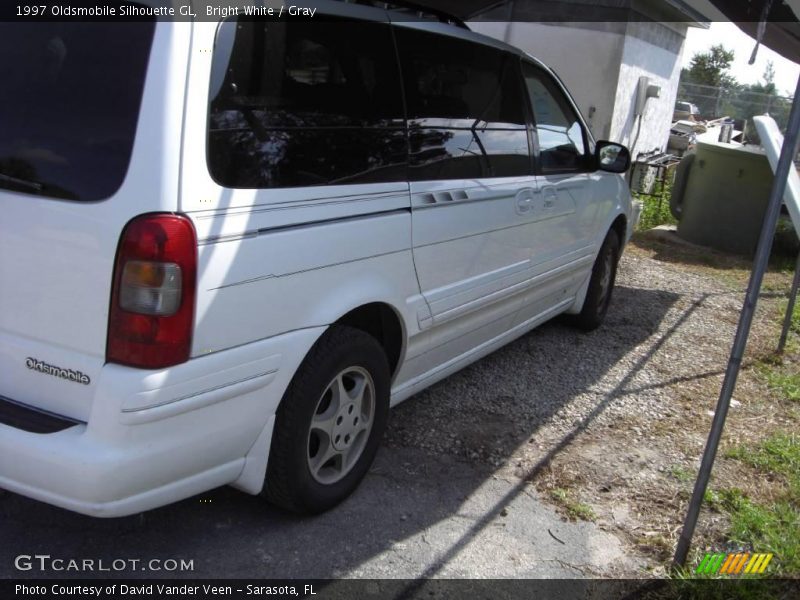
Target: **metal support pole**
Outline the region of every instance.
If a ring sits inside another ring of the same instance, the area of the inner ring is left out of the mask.
[[[790,294],[786,313],[782,331],[777,350],[779,354],[783,353],[792,321],[794,309],[798,293],[798,289],[800,289],[800,255],[799,253],[795,270],[793,282]]]
[[[674,557],[674,563],[681,566],[685,563],[691,544],[699,513],[710,477],[729,407],[740,369],[764,275],[766,271],[789,173],[800,139],[800,77],[797,84],[780,158],[776,169],[766,214],[764,218],[751,276],[712,424],[696,481]]]

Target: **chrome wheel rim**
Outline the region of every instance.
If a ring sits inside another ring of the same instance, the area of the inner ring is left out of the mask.
[[[341,480],[351,471],[363,452],[373,425],[375,412],[375,386],[370,373],[361,367],[351,366],[341,371],[328,385],[318,401],[311,421],[307,443],[307,463],[312,476],[317,482],[327,485],[334,484]]]

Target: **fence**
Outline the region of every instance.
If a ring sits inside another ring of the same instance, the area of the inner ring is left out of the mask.
[[[697,106],[703,119],[712,119],[726,116],[748,121],[747,131],[751,141],[757,141],[757,135],[752,122],[753,115],[770,114],[776,121],[781,130],[785,130],[793,98],[735,88],[725,88],[685,82],[680,82],[678,100],[691,102]]]

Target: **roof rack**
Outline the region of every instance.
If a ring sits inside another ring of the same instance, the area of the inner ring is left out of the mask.
[[[440,22],[454,25],[463,29],[470,30],[464,21],[456,16],[441,10],[436,9],[413,1],[399,0],[382,1],[370,0],[363,1],[355,0],[359,3],[371,4],[375,6],[379,6],[387,10],[403,10],[413,12],[420,16],[430,16],[435,18]]]

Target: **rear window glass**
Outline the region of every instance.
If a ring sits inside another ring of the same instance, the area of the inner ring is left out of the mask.
[[[42,196],[73,200],[94,201],[108,198],[118,190],[125,178],[132,150],[147,65],[155,26],[154,22],[108,23],[39,22],[35,23],[0,23],[0,177],[0,188]]]
[[[402,91],[391,31],[387,24],[344,20],[319,16],[311,21],[230,19],[220,24],[215,44],[210,85],[207,158],[210,174],[220,185],[236,188],[260,188],[306,186],[342,183],[368,183],[405,180],[407,157]]]

